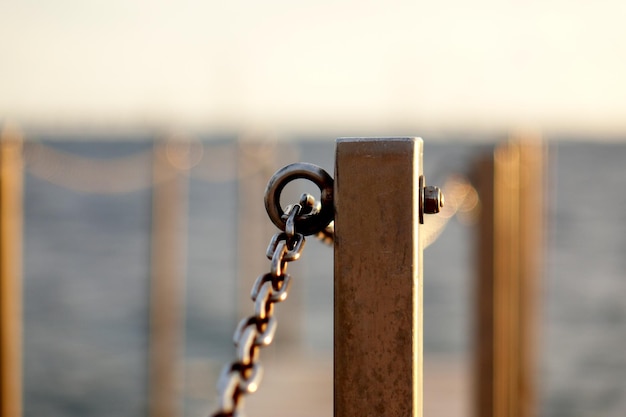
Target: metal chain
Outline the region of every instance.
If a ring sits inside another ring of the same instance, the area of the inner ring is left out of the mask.
[[[219,410],[212,417],[243,417],[243,396],[255,392],[258,388],[262,374],[262,368],[259,362],[259,349],[272,343],[276,328],[276,320],[273,315],[275,303],[286,300],[291,282],[291,276],[286,273],[288,263],[299,259],[305,243],[305,235],[318,235],[325,230],[328,239],[331,230],[328,225],[332,222],[334,214],[333,195],[333,178],[321,168],[307,163],[296,163],[287,166],[276,172],[269,182],[265,194],[265,206],[271,220],[282,232],[276,233],[272,238],[265,253],[270,261],[270,272],[259,276],[253,285],[251,297],[255,304],[254,314],[242,320],[237,327],[233,337],[236,349],[236,359],[224,368],[218,380]],[[283,212],[280,203],[280,195],[287,183],[298,178],[308,179],[316,184],[320,190],[320,203],[316,202],[315,197],[303,193],[298,204],[291,205]]]
[[[299,259],[305,243],[305,236],[297,231],[296,220],[306,215],[315,215],[318,209],[312,196],[304,193],[299,203],[288,207],[282,217],[285,223],[285,231],[277,233],[271,238],[266,254],[271,263],[270,272],[259,276],[252,287],[251,297],[255,305],[254,314],[241,320],[236,329],[233,338],[236,349],[236,360],[225,366],[218,380],[219,409],[212,417],[243,417],[243,396],[255,392],[258,388],[262,375],[262,368],[259,362],[259,349],[272,343],[277,324],[274,314],[274,304],[286,300],[291,282],[291,276],[286,273],[288,263]]]

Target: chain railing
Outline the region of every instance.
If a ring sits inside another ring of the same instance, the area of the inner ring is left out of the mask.
[[[233,144],[208,144],[197,141],[172,141],[156,142],[155,146],[128,155],[111,158],[96,158],[79,155],[39,142],[25,141],[24,146],[24,167],[33,176],[79,192],[106,194],[128,193],[147,189],[180,175],[208,182],[236,181],[259,173],[270,165],[274,165],[279,153],[276,144],[270,143],[250,153],[247,147]],[[312,200],[306,199],[287,210],[287,216],[278,216],[292,226],[285,225],[285,232],[274,235],[267,255],[272,260],[270,272],[259,277],[253,287],[252,296],[256,308],[253,315],[241,321],[234,335],[237,360],[225,368],[219,380],[220,398],[218,416],[232,415],[239,407],[244,395],[256,391],[262,372],[258,359],[259,350],[272,342],[276,326],[276,320],[273,315],[273,305],[284,300],[288,294],[291,278],[286,272],[286,263],[298,260],[305,238],[298,238],[300,231],[293,228],[293,216],[301,215],[300,210],[311,210]],[[450,220],[456,216],[462,222],[472,222],[480,205],[476,191],[465,178],[458,176],[449,177],[442,188],[446,196],[446,202],[438,216],[428,216],[421,228],[421,234],[425,247],[433,243],[439,236]],[[280,159],[298,159],[298,154],[296,146],[280,144]],[[154,158],[160,158],[175,169],[159,173],[152,170]],[[318,233],[317,237],[332,245],[333,231],[331,225]]]
[[[36,177],[75,191],[100,194],[126,193],[147,189],[170,178],[174,175],[185,175],[205,182],[226,182],[257,174],[268,165],[278,165],[275,161],[278,155],[276,143],[270,142],[262,147],[255,147],[256,153],[247,152],[245,146],[239,147],[235,144],[208,144],[192,140],[187,141],[178,140],[174,141],[155,142],[154,147],[128,155],[111,158],[100,158],[88,157],[65,151],[38,141],[25,141],[24,146],[24,155],[25,169]],[[167,173],[152,175],[151,164],[154,157],[163,158],[176,169]],[[298,153],[294,146],[281,144],[280,159],[297,159]],[[236,162],[238,157],[244,159],[243,167],[238,167]]]

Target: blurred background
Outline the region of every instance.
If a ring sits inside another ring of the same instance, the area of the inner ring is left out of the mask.
[[[23,159],[23,200],[14,210],[24,226],[12,246],[23,247],[22,254],[4,254],[22,268],[23,368],[23,415],[61,416],[158,415],[149,404],[173,400],[172,417],[205,415],[216,408],[215,382],[222,365],[234,357],[231,335],[239,319],[253,311],[248,297],[252,281],[269,267],[263,253],[273,230],[261,203],[266,182],[275,170],[294,161],[307,161],[334,172],[334,138],[342,136],[421,136],[425,142],[424,165],[428,183],[442,185],[454,175],[470,178],[476,163],[514,132],[530,132],[546,146],[544,243],[536,313],[536,416],[623,416],[626,412],[626,311],[624,186],[626,151],[626,5],[621,2],[414,2],[319,1],[305,4],[273,0],[262,2],[177,1],[0,1],[0,122],[4,143],[21,143]],[[424,253],[425,415],[472,416],[476,375],[474,365],[477,255],[475,218],[470,214],[451,217],[440,236]],[[290,267],[296,280],[289,299],[277,308],[278,340],[261,354],[267,372],[259,392],[247,400],[248,415],[332,416],[332,249],[310,239],[302,260]],[[154,372],[164,372],[176,389],[155,387]],[[150,323],[166,323],[163,332],[156,334]],[[172,364],[169,370],[155,370],[155,362]]]

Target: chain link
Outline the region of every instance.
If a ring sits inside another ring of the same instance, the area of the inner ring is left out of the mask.
[[[224,367],[218,381],[219,409],[212,417],[243,417],[243,396],[255,392],[258,388],[263,371],[259,361],[259,349],[271,344],[276,331],[277,321],[273,314],[275,303],[282,302],[287,298],[292,279],[286,272],[288,263],[299,259],[305,243],[304,235],[297,232],[296,219],[304,213],[309,214],[316,211],[314,198],[305,193],[301,198],[300,203],[289,206],[285,212],[285,232],[276,233],[271,239],[266,252],[267,257],[270,261],[270,272],[259,276],[253,285],[251,295],[254,306],[254,314],[241,320],[234,333],[233,340],[236,349],[236,359]]]

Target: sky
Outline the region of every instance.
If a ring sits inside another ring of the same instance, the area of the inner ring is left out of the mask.
[[[626,133],[626,1],[447,1],[431,2],[411,1],[321,0],[309,2],[278,0],[250,1],[182,0],[176,1],[86,0],[0,0],[0,119],[35,126],[172,126],[210,129],[331,129],[347,125],[382,131],[397,126],[431,129],[495,130],[527,127],[570,132]]]

